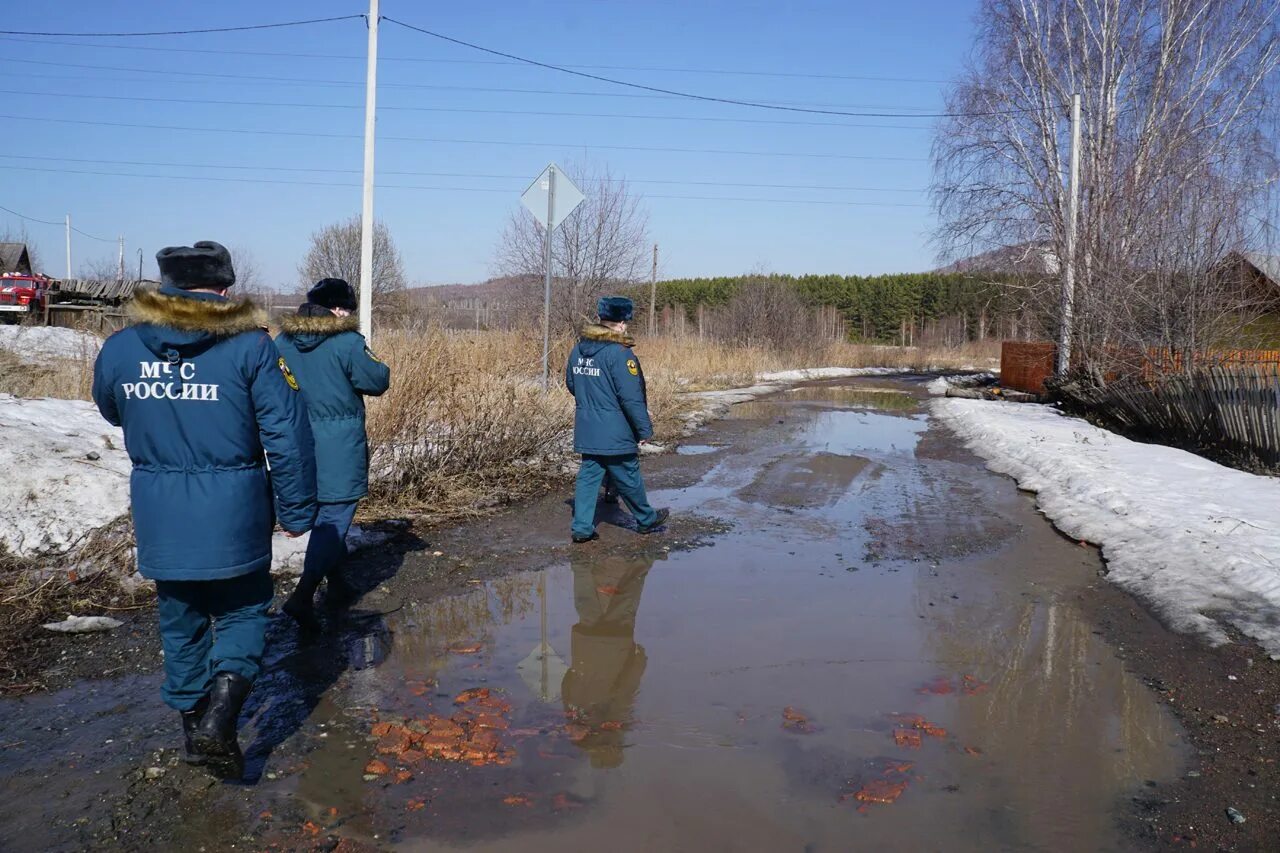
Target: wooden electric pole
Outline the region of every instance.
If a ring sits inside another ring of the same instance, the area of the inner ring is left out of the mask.
[[[659,248],[656,242],[653,248],[653,259],[652,266],[649,310],[648,333],[651,335],[655,334],[656,284],[658,265],[658,256]]]

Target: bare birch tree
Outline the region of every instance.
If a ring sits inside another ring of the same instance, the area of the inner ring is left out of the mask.
[[[649,256],[648,215],[639,196],[633,194],[625,180],[614,178],[609,170],[571,162],[564,169],[586,198],[555,232],[552,241],[553,272],[552,325],[562,329],[576,327],[593,312],[598,296],[636,284],[645,272]],[[541,314],[544,267],[544,229],[528,211],[522,208],[513,213],[500,239],[495,265],[498,273],[524,282],[514,300],[526,315]]]
[[[1065,258],[1069,129],[1066,117],[1073,92],[1083,96],[1081,186],[1076,252],[1076,350],[1100,382],[1106,353],[1158,347],[1191,352],[1224,333],[1224,325],[1246,318],[1252,299],[1216,270],[1226,252],[1258,241],[1269,210],[1277,162],[1276,135],[1264,130],[1276,100],[1280,43],[1275,0],[983,0],[973,63],[953,90],[934,145],[934,199],[941,218],[938,240],[947,256],[1025,243],[1046,249],[1055,262]],[[1048,332],[1058,325],[1055,274],[1030,282]]]
[[[361,222],[358,215],[344,222],[330,225],[312,234],[310,247],[298,270],[300,287],[304,293],[320,279],[332,277],[347,280],[359,294],[360,286]],[[406,281],[402,260],[386,225],[377,221],[374,226],[373,239],[372,300],[375,313],[391,314],[403,311],[407,302],[405,294]]]

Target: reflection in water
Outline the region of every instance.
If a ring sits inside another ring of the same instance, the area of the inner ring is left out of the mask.
[[[610,557],[597,561],[580,556],[572,560],[574,605],[579,619],[571,630],[571,663],[561,686],[566,715],[572,720],[574,742],[587,753],[594,768],[610,768],[622,765],[624,740],[647,661],[645,650],[635,641],[636,619],[645,581],[654,560]]]

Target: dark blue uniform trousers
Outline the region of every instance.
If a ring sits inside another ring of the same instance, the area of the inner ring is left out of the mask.
[[[264,570],[232,578],[206,581],[156,581],[159,622],[164,658],[165,682],[161,690],[164,702],[178,711],[190,710],[208,693],[214,676],[221,672],[236,673],[252,681],[258,676],[264,651],[269,608],[275,591],[269,571]]]
[[[341,565],[348,555],[346,537],[351,526],[357,505],[355,501],[341,503],[319,503],[317,518],[311,532],[304,561],[303,576],[318,583]]]
[[[572,535],[580,537],[588,537],[594,532],[596,505],[600,487],[606,473],[612,478],[621,499],[625,502],[639,525],[648,526],[657,521],[657,514],[648,501],[641,474],[637,454],[619,456],[582,455],[576,483]]]

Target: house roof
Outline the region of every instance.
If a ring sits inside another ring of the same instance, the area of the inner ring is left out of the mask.
[[[1270,281],[1274,285],[1280,287],[1280,255],[1271,255],[1259,253],[1246,252],[1241,254],[1242,258]]]
[[[32,274],[27,246],[23,243],[0,242],[0,273],[18,273],[28,275]]]

